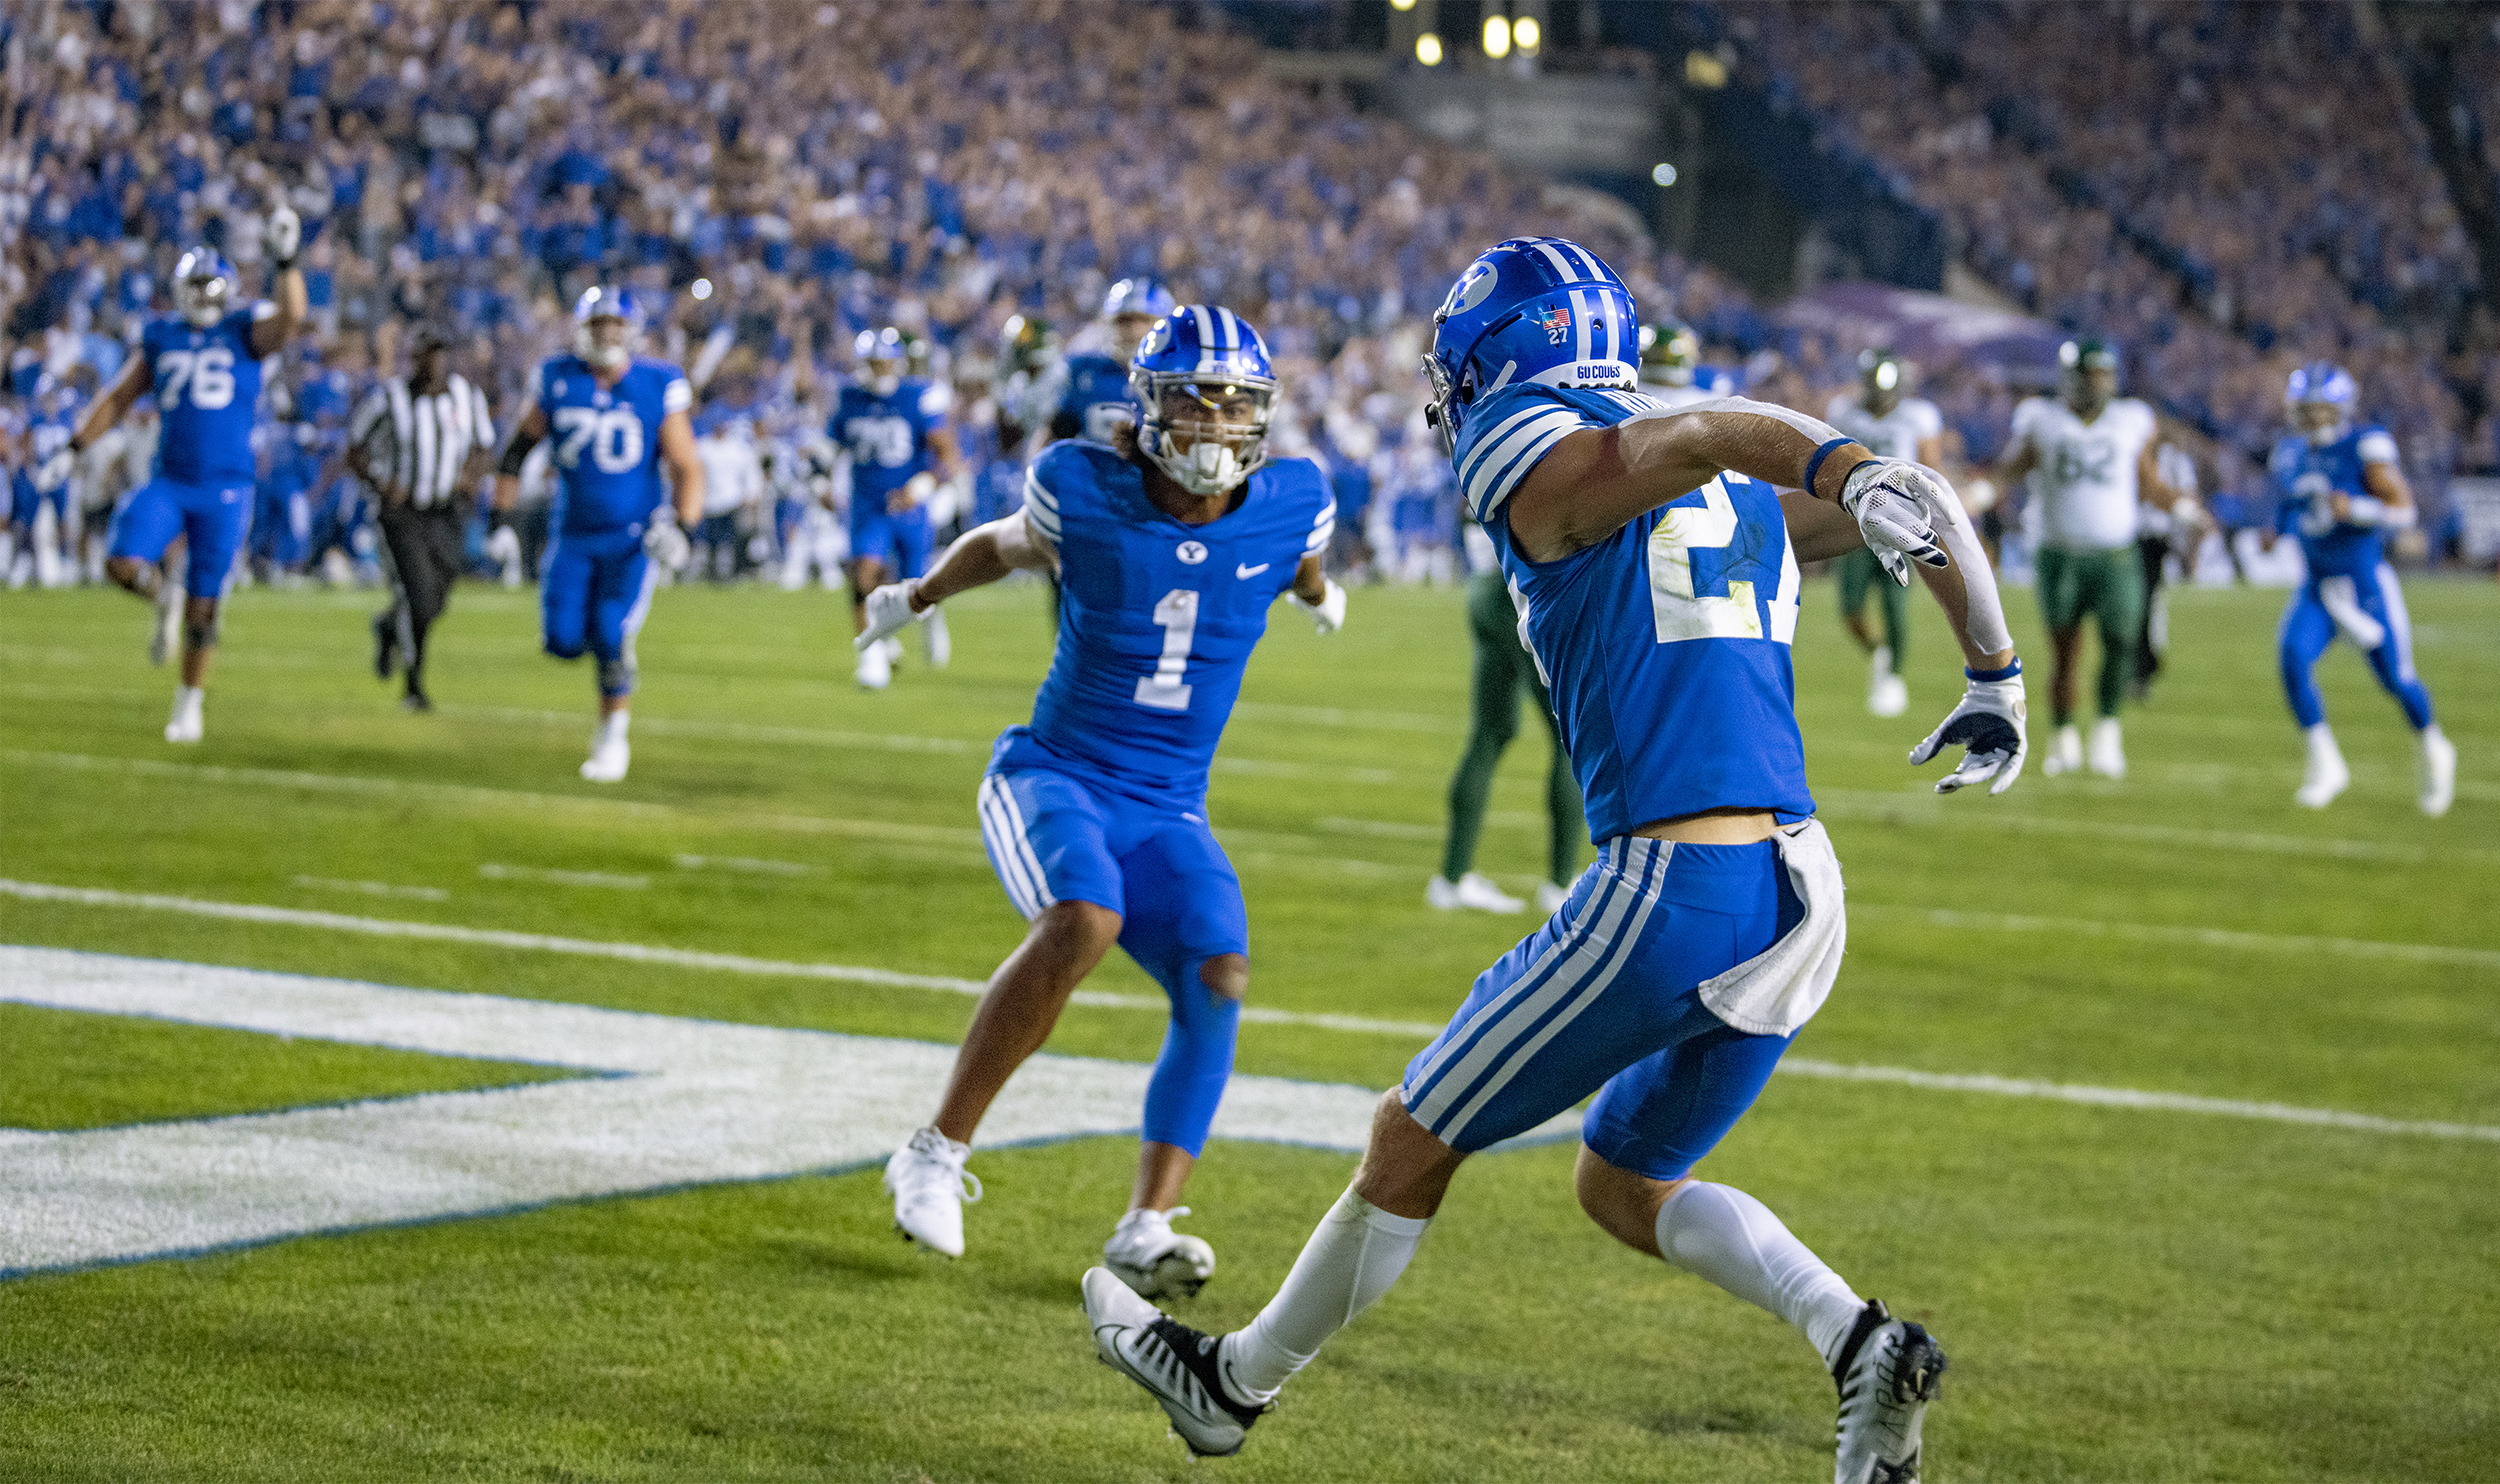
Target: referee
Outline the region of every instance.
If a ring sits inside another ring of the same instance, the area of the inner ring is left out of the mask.
[[[446,606],[451,586],[465,564],[465,505],[496,439],[483,393],[449,370],[450,338],[441,328],[427,324],[413,336],[411,376],[381,381],[357,410],[350,427],[349,468],[379,494],[384,561],[393,589],[393,605],[373,619],[377,676],[388,679],[395,665],[404,667],[406,692],[402,704],[412,712],[432,709],[423,681],[426,636]]]

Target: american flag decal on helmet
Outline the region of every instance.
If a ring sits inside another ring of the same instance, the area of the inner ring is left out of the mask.
[[[1569,310],[1561,306],[1556,306],[1546,311],[1537,323],[1547,332],[1549,344],[1559,344],[1572,324]]]

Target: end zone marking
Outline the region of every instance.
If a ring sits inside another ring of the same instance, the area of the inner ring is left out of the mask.
[[[978,996],[987,990],[984,981],[846,965],[770,960],[692,950],[398,920],[0,879],[0,897],[114,908],[169,911],[206,917],[588,956],[703,970],[842,981]],[[1784,1057],[1777,1071],[1826,1080],[1875,1081],[1922,1088],[2139,1109],[2196,1113],[2394,1134],[2500,1142],[2500,1127],[2436,1121],[2400,1120],[2340,1110],[1975,1074],[1952,1074]],[[1245,1006],[1240,1017],[1244,1022],[1429,1040],[1445,1028],[1438,1024]],[[2465,955],[2468,963],[2500,958],[2484,951],[2334,939],[2284,939],[2200,929],[2174,929],[2165,941],[2189,941],[2225,947],[2256,946],[2306,952],[2322,945]],[[1948,911],[1860,906],[1859,912],[1921,914],[1942,924],[2025,930],[2105,930],[2129,925],[2039,918],[1985,917]],[[1169,1011],[1161,998],[1079,989],[1069,1001],[1094,1008]]]

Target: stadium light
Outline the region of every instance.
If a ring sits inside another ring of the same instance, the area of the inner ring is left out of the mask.
[[[1535,55],[1541,47],[1541,27],[1535,16],[1522,16],[1512,24],[1512,39],[1518,50],[1524,55]]]
[[[1672,163],[1660,162],[1652,169],[1651,176],[1653,183],[1662,188],[1673,186],[1678,178],[1678,171]]]
[[[1437,67],[1443,59],[1442,43],[1436,33],[1425,32],[1417,37],[1415,49],[1417,60],[1426,67]]]
[[[1506,57],[1510,51],[1512,38],[1510,23],[1508,17],[1497,13],[1486,18],[1483,24],[1482,49],[1488,57],[1497,60]]]
[[[1390,0],[1391,9],[1400,12],[1410,11],[1415,8],[1417,0]]]
[[[713,286],[708,278],[697,278],[690,287],[691,296],[698,301],[708,300],[712,296]]]

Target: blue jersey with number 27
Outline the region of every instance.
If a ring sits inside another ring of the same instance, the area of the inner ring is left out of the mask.
[[[1562,736],[1584,795],[1592,839],[1600,843],[1646,824],[1718,808],[1765,809],[1792,819],[1813,813],[1794,710],[1791,653],[1802,583],[1775,488],[1732,472],[1636,518],[1602,541],[1552,563],[1530,562],[1512,543],[1505,506],[1513,491],[1557,441],[1575,431],[1671,414],[1663,404],[1639,393],[1523,384],[1498,392],[1467,415],[1452,459],[1470,513],[1490,534],[1521,611],[1523,636],[1550,685]]]
[[[216,485],[254,482],[257,470],[250,439],[262,382],[262,363],[250,352],[253,321],[275,311],[273,306],[261,304],[231,312],[213,326],[202,328],[180,318],[156,319],[144,329],[141,352],[148,359],[161,420],[157,459],[158,476],[182,485]]]
[[[1321,468],[1310,459],[1279,459],[1252,472],[1241,504],[1214,522],[1190,526],[1165,513],[1148,498],[1142,471],[1106,445],[1071,439],[1049,446],[1027,473],[1024,508],[1029,521],[1058,548],[1063,587],[1057,648],[1036,702],[1030,734],[1055,754],[1094,766],[1116,785],[1152,797],[1202,798],[1214,752],[1272,604],[1290,587],[1303,556],[1325,550],[1333,530],[1334,506]]]
[[[538,405],[546,413],[551,461],[561,480],[557,530],[570,534],[591,534],[640,527],[660,503],[664,492],[658,461],[659,427],[667,415],[691,407],[692,390],[679,368],[663,362],[636,358],[613,387],[600,385],[587,362],[568,354],[543,363],[536,388]]]

